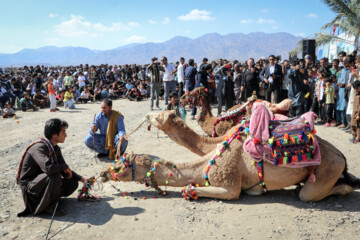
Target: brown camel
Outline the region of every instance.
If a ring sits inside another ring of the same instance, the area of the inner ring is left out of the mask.
[[[193,130],[189,127],[186,124],[181,118],[176,115],[174,110],[167,110],[157,113],[148,113],[145,117],[149,124],[153,125],[164,132],[169,138],[178,144],[185,147],[192,152],[200,156],[203,156],[212,151],[217,145],[223,141],[223,136],[212,138],[203,136],[198,134]],[[236,126],[233,126],[227,133],[234,133]]]
[[[245,153],[242,146],[246,137],[245,133],[239,133],[240,139],[235,138],[212,166],[207,174],[207,179],[211,186],[207,186],[204,176],[207,166],[217,153],[215,149],[199,159],[187,163],[179,164],[175,166],[173,162],[163,160],[153,156],[147,155],[127,155],[123,161],[118,161],[113,165],[103,170],[100,175],[102,183],[111,180],[144,182],[147,176],[152,175],[152,185],[164,186],[181,187],[192,183],[196,184],[192,193],[196,196],[231,200],[238,199],[242,190],[247,193],[253,195],[260,195],[264,192],[259,184],[259,180],[257,168],[253,166],[251,156]],[[266,161],[264,164],[264,180],[266,184],[267,190],[276,190],[288,187],[300,183],[304,183],[299,193],[300,199],[304,201],[318,201],[330,195],[343,195],[360,187],[360,180],[347,173],[346,160],[342,153],[332,145],[326,141],[318,137],[322,159],[322,163],[315,168],[316,182],[312,183],[306,181],[309,173],[307,168],[296,168],[276,167]],[[340,182],[339,178],[343,173],[344,178]],[[133,171],[129,165],[133,165]]]
[[[237,112],[227,117],[216,117],[212,115],[211,108],[209,101],[208,94],[204,87],[199,87],[186,94],[181,97],[180,102],[184,107],[187,102],[193,107],[199,106],[203,108],[202,109],[198,121],[198,123],[202,129],[207,135],[215,137],[216,136],[223,136],[229,129],[238,124],[241,120],[246,114],[246,110],[248,117],[251,113],[250,110],[253,102],[257,101],[261,101],[271,112],[276,113],[287,115],[292,102],[289,98],[284,100],[279,104],[274,104],[264,101],[260,99],[256,100],[256,96],[252,97],[247,108],[242,111],[235,111],[245,105],[236,105],[231,108],[228,112]]]

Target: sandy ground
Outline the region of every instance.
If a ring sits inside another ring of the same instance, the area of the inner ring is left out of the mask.
[[[66,216],[55,218],[50,234],[51,239],[206,239],[353,239],[360,233],[360,192],[356,191],[343,197],[332,196],[317,203],[306,203],[300,201],[291,188],[285,190],[270,192],[258,197],[242,194],[237,201],[221,201],[214,199],[201,199],[191,202],[183,200],[179,188],[168,188],[169,196],[159,198],[154,190],[146,188],[143,184],[132,183],[115,183],[116,187],[128,193],[126,198],[113,189],[109,183],[104,184],[101,192],[96,193],[103,197],[101,203],[78,202],[76,192],[68,198],[62,200],[62,206],[67,212]],[[15,184],[15,173],[22,154],[28,144],[38,137],[43,135],[44,122],[48,119],[54,117],[62,118],[69,122],[68,137],[61,147],[65,159],[72,169],[85,176],[97,176],[102,169],[110,164],[109,160],[102,160],[95,163],[94,155],[83,143],[95,113],[100,112],[100,103],[77,105],[77,110],[66,110],[62,108],[60,112],[50,113],[48,109],[37,112],[18,112],[18,119],[0,119],[0,239],[44,239],[50,222],[50,217],[45,215],[37,217],[17,218],[16,214],[24,208],[19,187]],[[149,133],[144,126],[131,136],[127,152],[152,154],[178,163],[195,160],[197,156],[173,142],[163,133],[154,128]],[[344,153],[347,158],[350,172],[360,177],[359,159],[360,146],[348,143],[349,135],[335,128],[325,128],[317,126],[318,135],[330,141]],[[141,123],[144,115],[149,111],[149,102],[129,102],[125,100],[116,100],[113,108],[119,110],[125,115],[125,125],[128,133]],[[203,133],[195,121],[191,121],[188,114],[187,123],[199,133]],[[164,106],[163,100],[160,106]]]

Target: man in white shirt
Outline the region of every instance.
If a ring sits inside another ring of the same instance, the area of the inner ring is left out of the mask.
[[[186,67],[185,60],[182,56],[180,59],[180,62],[177,68],[177,79],[179,88],[179,92],[178,94],[179,98],[184,94],[184,90],[185,74],[185,69]]]
[[[176,69],[174,65],[170,63],[168,63],[166,56],[162,57],[161,61],[165,70],[164,75],[163,73],[164,89],[164,95],[165,103],[166,107],[168,104],[168,100],[170,91],[173,93],[174,92],[176,92],[176,85],[174,79],[174,74],[176,71]]]

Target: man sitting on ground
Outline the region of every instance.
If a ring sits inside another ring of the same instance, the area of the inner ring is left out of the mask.
[[[125,138],[126,132],[125,133],[124,118],[120,112],[112,110],[112,101],[109,99],[104,99],[101,104],[102,112],[96,115],[95,119],[89,130],[89,135],[85,138],[85,142],[86,146],[95,151],[99,153],[99,157],[105,156],[109,155],[109,159],[115,159],[115,154],[118,156],[122,155],[125,152],[128,142]],[[99,129],[100,133],[94,133]]]
[[[34,97],[34,104],[42,109],[46,107],[47,107],[48,103],[47,104],[47,100],[44,95],[41,94],[41,90],[40,89],[36,89],[36,93]]]
[[[64,143],[67,136],[66,131],[68,123],[59,119],[50,119],[45,124],[44,134],[46,138],[40,138],[27,147],[20,162],[16,176],[16,180],[20,187],[22,192],[25,206],[25,210],[17,215],[20,217],[25,216],[30,214],[35,215],[44,212],[52,214],[55,206],[62,196],[69,196],[78,188],[78,181],[85,182],[88,180],[72,171],[66,163],[63,157],[58,143]],[[57,210],[57,213],[64,215],[64,210]]]
[[[33,109],[34,112],[35,110],[36,112],[37,108],[33,103],[31,100],[30,95],[28,92],[25,92],[24,95],[24,97],[19,101],[21,110],[24,112],[25,112],[30,109]]]
[[[178,96],[177,92],[174,92],[170,94],[170,99],[171,101],[164,110],[175,110],[175,114],[180,117],[185,121],[186,117],[186,112],[184,108],[183,108],[178,100]]]

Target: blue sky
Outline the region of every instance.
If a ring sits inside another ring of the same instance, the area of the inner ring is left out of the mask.
[[[85,0],[1,0],[0,21],[0,30],[1,34],[0,43],[0,53],[13,53],[25,48],[37,48],[45,46],[79,46],[94,49],[110,49],[131,43],[140,42],[162,42],[170,39],[175,36],[183,36],[195,38],[208,33],[216,32],[222,34],[240,32],[244,33],[257,32],[286,32],[299,36],[308,36],[320,31],[321,26],[331,20],[335,15],[319,0],[281,0],[233,1],[191,0],[174,1],[106,0],[101,1]]]

